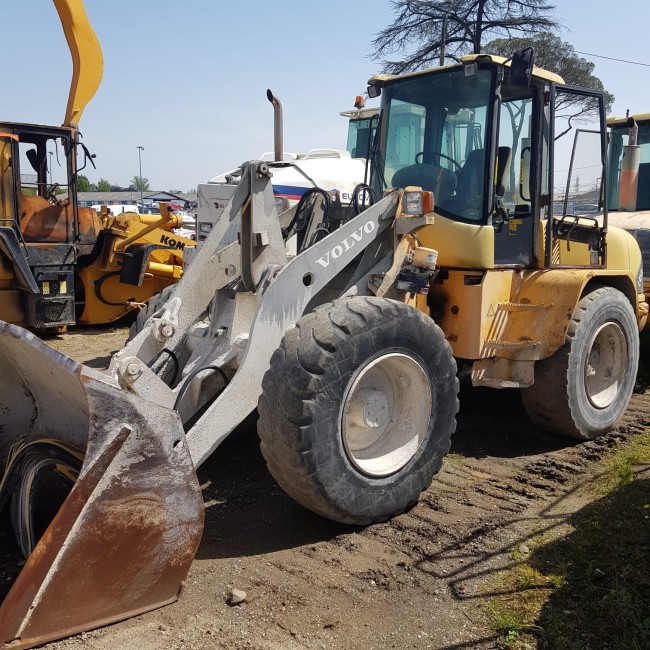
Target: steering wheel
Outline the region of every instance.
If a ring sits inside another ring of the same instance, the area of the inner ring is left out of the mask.
[[[49,202],[54,204],[58,203],[58,199],[56,197],[56,192],[61,186],[57,183],[52,183],[52,185],[48,185],[45,189],[45,197]]]
[[[57,189],[61,189],[58,183],[54,183],[47,186],[44,195],[47,200],[54,205],[59,205],[60,201],[57,198]]]
[[[460,169],[461,165],[457,161],[450,157],[444,154],[440,153],[434,153],[432,155],[434,159],[436,158],[440,159],[441,158],[445,159],[449,161],[454,165],[455,165],[456,169]],[[424,153],[423,151],[416,154],[415,159],[416,164],[423,164],[423,159]]]

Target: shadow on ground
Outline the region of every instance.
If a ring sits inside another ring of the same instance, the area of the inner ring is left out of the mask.
[[[255,429],[250,427],[245,435],[233,440],[228,439],[199,470],[199,480],[204,487],[203,494],[206,505],[206,527],[198,557],[215,558],[262,554],[330,539],[358,529],[329,521],[312,513],[296,503],[279,488],[269,473],[261,454]],[[523,410],[518,391],[501,391],[468,388],[462,391],[457,431],[453,438],[452,451],[469,458],[507,458],[531,456],[572,445],[573,441],[544,433],[530,424]]]
[[[545,453],[575,445],[576,441],[546,432],[531,423],[523,407],[519,391],[513,389],[497,390],[490,388],[475,388],[463,385],[459,396],[460,407],[457,419],[458,424],[456,433],[453,437],[451,452],[458,453],[468,458],[482,458],[486,457],[509,458]]]
[[[529,513],[482,526],[416,562],[416,568],[429,576],[445,581],[450,594],[459,602],[470,601],[485,610],[493,603],[512,603],[513,619],[517,618],[525,599],[541,601],[541,611],[535,619],[526,623],[522,617],[512,629],[532,633],[537,637],[539,648],[558,650],[625,650],[650,648],[650,464],[630,483],[583,507],[585,490],[601,476],[592,477],[551,502],[540,513]],[[507,644],[505,640],[508,630],[502,628],[499,642],[494,647],[521,648],[533,646]],[[520,550],[528,545],[532,550],[528,557]],[[457,566],[449,570],[442,567]]]
[[[541,546],[531,557],[530,564],[545,575],[562,572],[565,577],[562,586],[553,592],[543,608],[537,624],[543,632],[542,647],[560,650],[573,650],[579,648],[607,648],[614,650],[650,648],[650,508],[650,465],[645,477],[619,488],[568,517],[574,529],[572,533]]]

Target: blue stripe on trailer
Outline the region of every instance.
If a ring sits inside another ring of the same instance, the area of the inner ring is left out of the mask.
[[[273,185],[273,189],[274,195],[286,196],[289,199],[299,199],[309,188],[297,186],[277,185]]]

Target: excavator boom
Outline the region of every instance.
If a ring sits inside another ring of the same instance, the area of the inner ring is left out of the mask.
[[[76,126],[79,122],[83,111],[98,89],[103,75],[103,56],[99,42],[87,16],[82,0],[53,0],[61,21],[73,61],[73,72],[67,107],[63,126]]]

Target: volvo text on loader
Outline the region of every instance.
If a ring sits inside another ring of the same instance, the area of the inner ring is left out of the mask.
[[[601,222],[556,211],[571,174],[570,156],[605,179],[606,138],[603,97],[600,93],[566,87],[558,76],[531,67],[530,54],[508,61],[492,56],[471,55],[458,64],[401,76],[376,76],[370,80],[370,94],[381,95],[380,122],[372,153],[372,186],[377,202],[350,220],[335,224],[326,215],[301,236],[308,244],[288,258],[284,247],[300,218],[277,214],[267,164],[245,162],[231,200],[169,299],[101,372],[73,361],[16,325],[0,323],[0,449],[7,463],[0,496],[14,530],[2,537],[3,555],[22,553],[26,559],[0,606],[0,638],[7,647],[24,648],[156,608],[178,598],[201,537],[204,510],[195,470],[256,407],[263,454],[276,481],[303,506],[340,522],[367,524],[392,517],[413,505],[439,469],[450,444],[458,405],[457,362],[471,367],[474,384],[521,389],[527,411],[540,427],[585,440],[611,430],[626,409],[637,371],[640,327],[647,317],[639,248],[631,235]],[[566,115],[578,105],[590,115],[571,147]],[[235,227],[240,236],[223,239]]]
[[[182,273],[183,247],[195,245],[191,240],[174,234],[172,229],[182,226],[182,217],[164,212],[162,216],[128,214],[116,216],[77,206],[76,177],[93,159],[81,140],[78,125],[82,112],[98,87],[102,76],[103,64],[101,49],[80,0],[54,0],[73,57],[73,76],[64,123],[61,127],[5,122],[0,123],[0,319],[36,329],[60,328],[77,323],[90,324],[109,323],[142,305],[152,296],[176,281]],[[78,167],[78,152],[82,153],[84,162]]]

